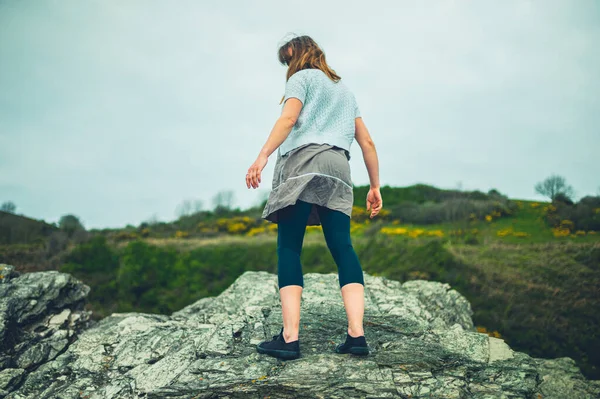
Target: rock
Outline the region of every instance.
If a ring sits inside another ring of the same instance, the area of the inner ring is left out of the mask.
[[[135,313],[116,313],[88,327],[62,349],[53,357],[50,353],[37,358],[23,350],[18,358],[11,357],[11,364],[38,363],[37,367],[22,371],[4,371],[0,376],[0,388],[7,392],[6,399],[85,398],[90,399],[119,398],[167,399],[172,398],[435,398],[596,398],[600,393],[600,382],[585,380],[571,359],[535,359],[523,353],[512,351],[502,340],[477,332],[472,323],[470,303],[447,284],[420,280],[403,283],[365,274],[365,335],[372,351],[366,358],[333,353],[334,346],[345,338],[347,323],[336,274],[305,274],[300,331],[301,358],[285,361],[256,353],[256,343],[278,334],[282,321],[276,275],[265,272],[245,272],[219,296],[202,299],[170,315]],[[53,311],[46,325],[63,326],[69,316],[62,309]],[[59,277],[45,274],[35,277],[41,280]],[[41,292],[34,298],[43,303]]]
[[[539,392],[542,399],[562,399],[566,398],[573,399],[585,399],[600,398],[600,381],[590,381],[585,379],[580,373],[573,359],[566,357],[554,359],[542,359],[538,358],[534,359],[538,366],[538,371],[541,379],[541,383],[539,387]]]
[[[82,310],[90,288],[68,274],[51,271],[22,274],[16,271],[13,266],[0,264],[0,396],[4,396],[20,383],[27,372],[52,359],[65,350],[75,338],[77,333],[87,326],[91,312]]]
[[[0,395],[5,395],[15,387],[18,385],[25,373],[24,369],[7,368],[0,371]]]

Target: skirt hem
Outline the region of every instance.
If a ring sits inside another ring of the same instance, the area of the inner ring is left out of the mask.
[[[299,200],[326,207],[330,209],[339,211],[347,215],[351,218],[352,214],[353,196],[353,190],[341,182],[332,179],[321,175],[310,175],[306,181],[298,180],[287,180],[279,185],[270,193],[269,198],[261,216],[261,218],[276,224],[278,223],[278,210],[295,204]],[[325,184],[333,185],[334,189],[329,191],[333,193],[343,192],[348,200],[339,200],[345,196],[333,195],[326,197],[315,195],[316,190],[308,186],[314,185],[321,187]],[[316,226],[321,225],[316,206],[313,206],[309,215],[307,222],[307,226]],[[289,195],[285,196],[285,200],[278,198],[280,189],[285,189],[298,194],[294,195]],[[333,204],[331,200],[334,197],[337,204]]]

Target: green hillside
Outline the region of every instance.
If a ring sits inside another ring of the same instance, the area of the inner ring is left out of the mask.
[[[355,187],[355,203],[351,223],[353,243],[365,272],[398,280],[425,279],[446,282],[467,297],[474,309],[474,320],[480,331],[502,337],[514,348],[539,357],[569,356],[575,359],[588,378],[600,379],[600,338],[597,332],[600,327],[600,227],[600,197],[585,197],[576,203],[566,200],[543,202],[510,199],[494,190],[487,193],[440,189],[424,185],[397,188],[385,186],[381,190],[385,206],[376,218],[369,219],[364,202],[369,186]],[[71,273],[91,286],[89,307],[97,319],[115,312],[132,311],[170,313],[203,297],[217,295],[246,270],[264,270],[277,274],[277,226],[260,218],[264,204],[247,210],[219,208],[184,216],[170,223],[146,223],[121,229],[92,230],[59,246],[51,258],[60,270]],[[320,226],[309,226],[302,255],[303,272],[336,273],[337,268],[327,248]],[[0,246],[0,261],[20,266],[25,254],[35,252],[43,259],[50,245],[31,242]]]
[[[43,242],[57,227],[46,222],[7,212],[0,211],[0,245],[18,244],[29,243]]]

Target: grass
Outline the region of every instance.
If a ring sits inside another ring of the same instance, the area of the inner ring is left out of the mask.
[[[453,243],[464,242],[467,237],[474,243],[489,245],[495,243],[522,244],[533,244],[551,242],[572,242],[589,243],[600,242],[600,233],[580,235],[572,234],[565,237],[555,237],[553,231],[546,223],[544,219],[544,209],[550,203],[524,200],[515,200],[518,206],[512,215],[497,218],[492,216],[491,221],[473,220],[469,221],[426,225],[409,224],[396,221],[385,221],[379,218],[369,219],[362,223],[356,223],[357,218],[352,219],[353,225],[360,226],[352,234],[353,240],[360,240],[375,233],[388,234],[380,231],[381,228],[398,228],[408,229],[406,236],[415,235],[419,235],[417,230],[426,232],[439,231],[444,233],[444,238]],[[217,245],[233,243],[262,243],[275,241],[278,233],[274,230],[250,237],[243,234],[231,234],[223,233],[217,236],[212,235],[204,237],[191,235],[185,238],[165,238],[153,237],[141,238],[147,243],[159,246],[169,246],[185,250],[189,250],[207,245]],[[305,240],[307,244],[322,242],[322,226],[308,226],[306,231]],[[121,248],[133,240],[123,240],[116,243],[117,247]]]
[[[569,356],[577,360],[586,375],[597,379],[600,373],[600,342],[597,332],[600,328],[600,315],[596,312],[600,307],[600,242],[592,243],[567,241],[521,245],[506,243],[495,243],[481,247],[465,246],[448,246],[447,248],[458,261],[468,266],[478,278],[463,293],[472,304],[474,312],[473,318],[476,323],[500,332],[512,347],[538,357],[550,357]]]

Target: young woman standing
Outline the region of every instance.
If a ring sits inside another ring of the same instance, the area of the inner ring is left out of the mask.
[[[370,179],[370,188],[366,200],[371,219],[383,208],[380,188],[378,159],[375,145],[363,121],[354,95],[335,72],[326,64],[325,54],[310,36],[301,36],[291,39],[278,49],[279,62],[288,66],[282,113],[256,160],[250,167],[246,176],[246,187],[257,188],[261,180],[261,173],[270,155],[278,149],[271,191],[262,215],[264,219],[278,224],[278,283],[282,307],[283,327],[278,335],[257,345],[257,352],[285,359],[300,357],[299,334],[301,296],[304,283],[300,257],[306,226],[321,225],[327,245],[338,267],[339,283],[348,320],[347,339],[335,348],[336,353],[369,354],[363,328],[364,300],[364,282],[362,268],[351,242],[350,221],[353,202],[353,188],[350,171],[350,145],[355,138],[361,148]]]

